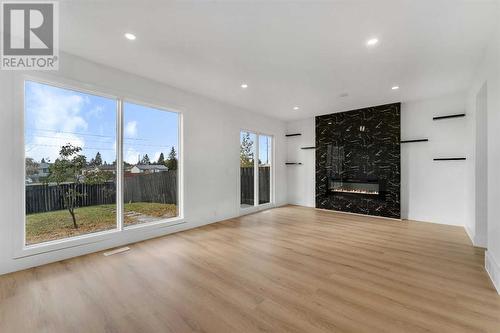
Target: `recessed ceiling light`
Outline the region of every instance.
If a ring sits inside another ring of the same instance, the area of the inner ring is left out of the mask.
[[[125,33],[124,36],[129,40],[135,40],[136,38],[136,36],[134,34],[130,33]]]
[[[398,90],[399,88],[399,86],[394,86],[390,89],[394,90]]]
[[[371,38],[373,39],[369,39],[366,43],[367,46],[373,46],[375,45],[380,41],[376,38]]]
[[[242,83],[241,86],[241,88],[245,89],[248,88],[248,84],[244,83]]]
[[[293,107],[293,110],[299,110],[299,108],[300,107],[297,106]]]

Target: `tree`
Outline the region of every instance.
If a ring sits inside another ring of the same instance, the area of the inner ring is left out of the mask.
[[[254,156],[253,147],[254,143],[251,139],[249,133],[248,132],[243,135],[243,136],[241,140],[240,151],[240,166],[243,167],[250,167],[254,165]]]
[[[65,208],[68,210],[72,218],[74,228],[77,229],[78,225],[76,221],[75,210],[78,198],[83,196],[83,194],[79,192],[77,186],[81,181],[81,173],[86,164],[86,160],[85,156],[80,154],[82,148],[69,143],[61,147],[59,154],[59,158],[49,167],[49,172],[48,181],[53,182],[59,185],[64,182],[73,182],[64,188],[62,196]]]
[[[106,182],[113,181],[115,177],[113,173],[114,172],[109,171],[99,170],[90,170],[85,173],[83,180],[86,184],[102,184]]]
[[[102,165],[102,158],[100,152],[97,152],[96,156],[94,160],[95,165],[98,166]]]
[[[150,159],[148,155],[149,154],[145,154],[140,162],[140,164],[144,165],[148,165],[151,164],[150,161]]]
[[[165,164],[169,170],[177,170],[177,160],[175,148],[174,149],[173,145],[168,156],[168,159]]]
[[[90,160],[89,165],[90,166],[94,167],[95,166],[101,166],[102,164],[102,158],[100,152],[97,152],[96,156]]]
[[[163,152],[161,152],[158,159],[157,164],[160,165],[164,165],[165,163],[164,155]]]
[[[26,176],[30,176],[34,175],[38,173],[38,169],[39,165],[37,162],[35,162],[33,158],[29,158],[29,157],[25,159],[25,168]]]

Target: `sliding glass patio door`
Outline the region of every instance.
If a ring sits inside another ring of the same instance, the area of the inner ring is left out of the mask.
[[[272,203],[272,136],[254,133],[249,131],[242,131],[240,134],[240,207],[244,209],[260,205]]]
[[[272,140],[271,136],[264,135],[260,135],[258,149],[259,153],[258,164],[258,200],[259,204],[265,204],[271,202],[271,178],[272,156]]]

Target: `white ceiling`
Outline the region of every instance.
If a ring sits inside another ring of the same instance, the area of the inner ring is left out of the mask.
[[[316,2],[306,1],[206,1],[184,2],[152,1],[76,1],[60,1],[61,49],[76,55],[254,111],[287,120],[378,104],[419,99],[465,90],[481,58],[497,20],[497,1],[383,0]],[[376,37],[381,41],[375,48],[367,48],[365,44],[370,37]],[[126,32],[137,34],[137,40],[130,42],[122,36]],[[241,82],[249,83],[246,90],[240,88]],[[391,90],[392,85],[400,85],[399,91]],[[301,106],[299,110],[292,110],[295,105]],[[347,98],[339,96],[348,92]]]

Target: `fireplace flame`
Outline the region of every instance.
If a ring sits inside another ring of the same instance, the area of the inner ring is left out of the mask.
[[[333,192],[346,193],[365,194],[373,195],[377,195],[380,193],[377,191],[373,191],[361,189],[351,189],[339,188],[335,188],[334,187]]]

